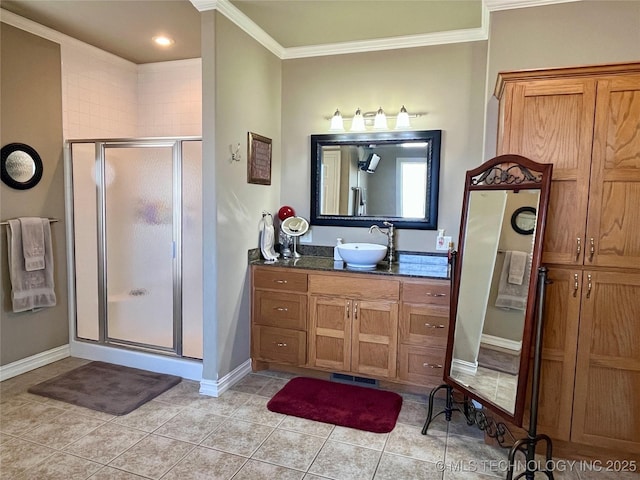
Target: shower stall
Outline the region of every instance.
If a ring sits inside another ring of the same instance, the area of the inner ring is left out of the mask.
[[[69,211],[72,215],[70,236],[72,241],[74,317],[72,321],[72,333],[75,341],[181,358],[202,359],[202,143],[199,137],[167,137],[163,138],[68,140],[66,155]]]

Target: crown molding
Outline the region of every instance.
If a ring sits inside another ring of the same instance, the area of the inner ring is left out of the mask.
[[[223,14],[240,28],[274,54],[281,59],[290,59],[377,51],[438,45],[443,44],[479,41],[487,40],[489,15],[483,1],[481,28],[465,29],[407,36],[360,41],[286,48],[282,46],[243,13],[227,0],[190,0],[194,7],[200,11],[217,10]]]
[[[479,28],[450,31],[399,37],[340,43],[286,48],[283,59],[288,59],[358,53],[429,46],[454,43],[470,42],[488,40],[487,30],[484,26]]]
[[[514,9],[534,7],[565,3],[583,1],[581,0],[483,0],[483,7],[487,9],[489,12]]]
[[[211,10],[217,10],[231,21],[242,30],[270,51],[279,58],[282,59],[285,54],[285,48],[283,47],[247,16],[234,6],[227,0],[191,0],[191,3],[201,12]]]

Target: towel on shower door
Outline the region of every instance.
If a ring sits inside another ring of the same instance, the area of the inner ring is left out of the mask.
[[[524,265],[521,284],[516,284],[509,281],[510,276],[511,264],[514,258],[514,251],[506,251],[504,257],[504,261],[498,285],[498,292],[495,304],[496,307],[507,309],[521,310],[525,310],[527,302],[531,267],[531,256],[524,252],[516,252],[523,255],[526,259]],[[516,265],[517,269],[520,266]]]
[[[25,269],[27,271],[43,270],[45,266],[44,249],[45,251],[44,237],[43,220],[38,217],[22,217],[18,220],[20,221],[22,238],[22,248],[24,257]]]
[[[8,220],[7,236],[9,275],[12,288],[11,295],[13,312],[21,312],[38,308],[56,306],[56,296],[54,290],[54,271],[50,224],[48,219],[41,219],[43,231],[44,249],[44,269],[30,271],[26,270],[23,249],[21,221],[17,219]]]

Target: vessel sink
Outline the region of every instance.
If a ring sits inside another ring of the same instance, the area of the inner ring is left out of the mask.
[[[359,268],[375,268],[377,263],[385,257],[387,252],[387,247],[379,244],[365,243],[345,243],[337,246],[340,255],[346,263],[348,267]]]

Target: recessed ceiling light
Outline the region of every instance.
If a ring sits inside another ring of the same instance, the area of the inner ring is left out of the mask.
[[[171,38],[163,35],[161,35],[153,37],[153,41],[158,45],[163,47],[167,47],[172,45],[176,42]]]

